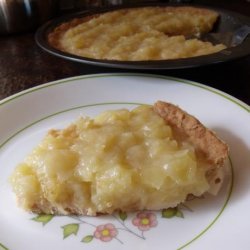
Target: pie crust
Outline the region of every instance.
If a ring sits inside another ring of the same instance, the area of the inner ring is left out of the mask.
[[[223,180],[223,166],[228,155],[228,146],[195,118],[173,104],[159,101],[153,106],[142,106],[131,111],[125,110],[109,111],[102,114],[93,120],[89,118],[81,118],[67,128],[60,130],[51,130],[45,138],[15,170],[10,179],[19,204],[25,210],[38,213],[53,214],[70,214],[85,215],[110,214],[118,210],[126,212],[146,209],[155,210],[176,206],[191,196],[200,196],[208,192],[215,194],[219,191]]]

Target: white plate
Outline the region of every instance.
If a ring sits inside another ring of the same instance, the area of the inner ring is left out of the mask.
[[[119,249],[184,249],[237,249],[246,250],[250,249],[250,156],[249,152],[250,144],[250,125],[249,106],[222,92],[197,83],[162,76],[134,74],[104,74],[77,77],[54,82],[25,91],[0,102],[0,245],[0,249],[22,250],[37,249]],[[93,116],[106,109],[131,108],[140,103],[152,104],[157,100],[164,100],[177,104],[198,118],[207,126],[216,131],[219,136],[229,144],[231,165],[228,161],[228,173],[224,186],[217,197],[207,195],[204,199],[197,199],[186,203],[187,207],[181,206],[175,216],[168,218],[162,217],[162,211],[156,212],[152,211],[143,215],[150,218],[150,223],[145,227],[140,227],[140,220],[137,213],[128,215],[102,216],[96,218],[84,217],[40,217],[24,212],[16,206],[15,200],[7,179],[15,167],[25,156],[41,139],[49,128],[62,128],[81,115],[88,115]],[[108,230],[114,237],[99,237],[104,229]]]

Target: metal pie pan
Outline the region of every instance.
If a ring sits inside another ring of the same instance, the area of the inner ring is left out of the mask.
[[[126,69],[144,69],[150,70],[173,69],[190,68],[226,62],[232,60],[244,57],[250,54],[250,34],[239,46],[232,47],[213,54],[182,59],[159,60],[145,61],[127,61],[105,60],[92,59],[75,55],[58,50],[50,45],[47,38],[49,33],[53,31],[56,27],[73,19],[90,16],[122,8],[131,8],[147,6],[174,6],[169,4],[145,5],[124,6],[107,8],[100,10],[96,10],[80,12],[75,13],[57,18],[48,22],[38,29],[35,36],[37,44],[44,50],[49,53],[64,59],[90,65]],[[220,17],[214,28],[213,32],[232,32],[244,25],[250,25],[250,18],[234,12],[222,9],[214,8],[206,6],[194,5],[177,5],[180,6],[188,6],[205,8],[217,11],[220,15]]]

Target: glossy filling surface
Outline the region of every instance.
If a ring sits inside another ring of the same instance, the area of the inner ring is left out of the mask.
[[[206,176],[207,167],[197,159],[193,146],[184,141],[180,142],[174,138],[171,127],[167,125],[162,118],[153,111],[152,106],[140,106],[130,111],[125,109],[105,112],[93,119],[87,117],[79,119],[64,130],[51,130],[33,151],[15,170],[11,178],[11,183],[18,198],[19,205],[27,210],[38,212],[66,214],[70,213],[94,215],[98,213],[111,213],[117,210],[130,211],[144,209],[158,209],[175,206],[186,199],[188,194],[199,196],[208,190],[209,186]]]
[[[123,61],[130,61],[159,60],[174,59],[192,57],[214,53],[227,48],[222,44],[213,45],[211,42],[204,42],[194,37],[198,37],[202,34],[209,32],[218,18],[218,14],[214,11],[189,7],[145,7],[143,8],[138,8],[118,10],[94,16],[88,20],[75,20],[76,24],[71,23],[62,25],[59,29],[54,32],[51,37],[52,44],[56,42],[58,48],[69,53],[89,58],[114,60]],[[193,37],[192,39],[188,39],[188,37]]]

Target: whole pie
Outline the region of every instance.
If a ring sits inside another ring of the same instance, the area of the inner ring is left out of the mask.
[[[19,204],[25,210],[38,213],[55,214],[74,214],[83,215],[110,214],[118,210],[126,212],[148,209],[153,210],[174,207],[187,199],[189,195],[200,196],[207,192],[216,194],[220,188],[223,181],[223,166],[228,154],[228,147],[211,131],[205,127],[195,118],[173,104],[158,101],[154,106],[147,105],[140,106],[130,111],[126,109],[106,111],[94,118],[84,117],[78,119],[67,128],[60,130],[51,130],[40,143],[14,171],[11,177],[11,183]]]
[[[81,18],[77,18],[62,24],[55,28],[48,36],[48,42],[54,47],[65,52],[83,57],[95,59],[126,61],[137,61],[160,60],[184,58],[204,55],[214,53],[222,50],[227,47],[222,44],[214,44],[202,41],[198,38],[203,34],[212,30],[219,16],[217,12],[209,9],[190,7],[140,7],[115,10],[95,15],[91,15]]]

